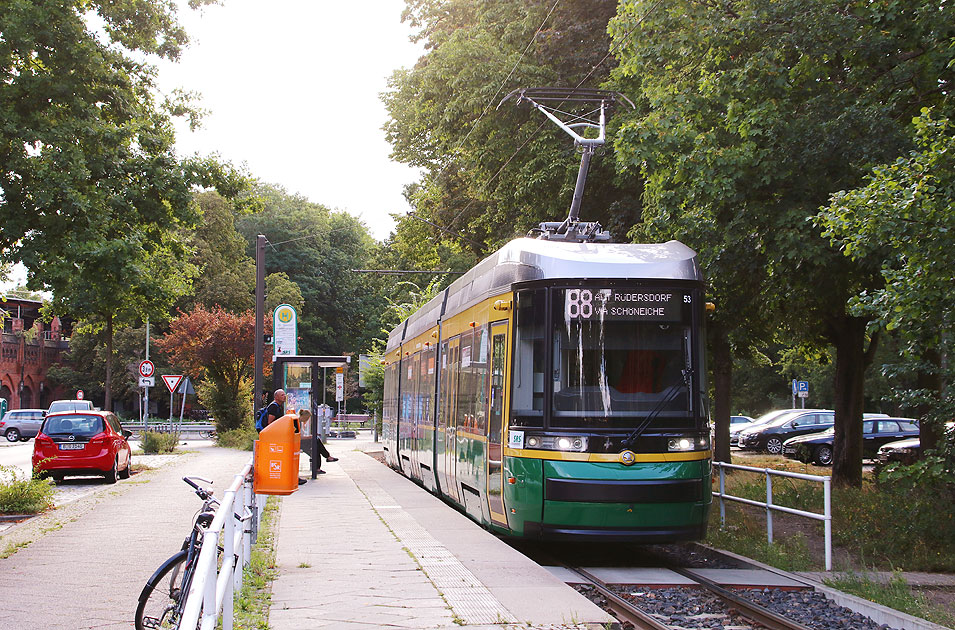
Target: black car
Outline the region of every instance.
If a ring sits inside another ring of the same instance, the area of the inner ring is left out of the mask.
[[[917,421],[906,418],[880,418],[863,421],[863,458],[875,458],[882,445],[894,441],[919,436],[919,426]],[[834,428],[822,432],[803,435],[785,440],[782,453],[787,457],[808,463],[813,462],[825,466],[832,464]]]
[[[739,447],[745,450],[766,451],[772,454],[778,454],[782,452],[783,444],[787,439],[801,435],[819,432],[834,426],[834,412],[830,410],[797,410],[782,415],[766,423],[743,429],[739,435]]]

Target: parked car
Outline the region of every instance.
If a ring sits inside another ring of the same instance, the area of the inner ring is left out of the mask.
[[[25,441],[37,435],[43,420],[45,411],[41,409],[19,409],[9,411],[5,414],[0,421],[0,434],[4,435],[8,441],[13,442],[20,440]]]
[[[739,433],[739,448],[747,450],[766,451],[772,454],[778,454],[782,452],[783,442],[790,438],[809,433],[819,432],[834,425],[834,412],[830,410],[797,410],[785,413],[766,423],[745,428]]]
[[[880,447],[877,453],[876,458],[879,463],[883,465],[893,462],[898,462],[902,464],[907,465],[914,463],[921,456],[920,437],[915,437],[887,443]]]
[[[787,409],[770,411],[764,414],[755,419],[749,424],[739,424],[735,426],[731,425],[730,430],[730,446],[740,446],[739,441],[740,434],[744,429],[748,429],[766,425],[786,415],[797,412],[810,411],[819,411],[819,410]]]
[[[890,442],[919,435],[919,426],[916,420],[906,418],[880,418],[863,421],[863,458],[875,458],[880,447]],[[834,427],[821,432],[803,435],[785,440],[782,453],[787,457],[808,463],[814,462],[820,465],[827,466],[832,464],[834,433]]]
[[[877,461],[882,465],[893,462],[898,462],[905,465],[911,464],[918,460],[921,455],[920,437],[913,437],[887,443],[880,447],[876,455]],[[945,430],[950,440],[955,430],[955,422],[947,422]]]
[[[95,410],[91,401],[74,399],[72,400],[58,400],[51,403],[46,413],[49,414],[66,411],[80,411]]]
[[[71,411],[48,414],[35,440],[32,461],[34,468],[38,473],[51,476],[58,482],[68,475],[83,475],[98,474],[104,476],[107,483],[115,483],[118,478],[128,478],[131,473],[131,452],[127,439],[133,434],[123,429],[116,415],[111,412],[91,410],[76,412]]]

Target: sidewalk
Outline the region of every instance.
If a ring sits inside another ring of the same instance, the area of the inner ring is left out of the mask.
[[[364,452],[382,449],[362,433],[357,440],[330,440],[327,447],[341,461],[322,465],[327,472],[283,500],[277,535],[278,578],[274,582],[269,624],[271,630],[403,628],[602,628],[613,619],[571,588],[452,508]],[[303,456],[301,464],[304,477],[309,460]]]
[[[191,474],[213,479],[216,495],[220,497],[252,453],[208,446],[192,449],[186,446],[187,452],[159,468],[104,487],[94,495],[31,519],[0,535],[0,551],[27,543],[10,557],[0,560],[0,630],[37,627],[46,630],[130,630],[138,599],[146,580],[161,563],[180,548],[194,514],[202,504],[180,478]]]

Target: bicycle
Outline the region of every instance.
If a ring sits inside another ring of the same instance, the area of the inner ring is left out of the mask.
[[[184,542],[181,550],[165,561],[147,581],[140,595],[135,615],[135,630],[170,629],[179,628],[180,622],[195,571],[204,533],[213,521],[215,514],[213,507],[219,504],[212,492],[195,483],[198,481],[211,485],[212,481],[198,477],[184,477],[183,481],[193,487],[196,495],[203,500],[202,508],[196,514],[191,532]]]

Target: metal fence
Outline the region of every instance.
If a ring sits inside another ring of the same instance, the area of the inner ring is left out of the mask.
[[[824,525],[825,571],[832,571],[832,521],[831,498],[831,478],[827,476],[819,476],[723,463],[714,461],[713,466],[719,469],[719,490],[712,493],[719,500],[721,524],[725,525],[725,499],[759,507],[764,507],[766,512],[768,542],[773,543],[773,510],[822,521]],[[793,478],[823,483],[824,499],[823,514],[773,504],[772,476]],[[726,468],[764,474],[766,486],[766,502],[728,495],[725,490],[725,472]]]
[[[222,630],[232,630],[235,592],[242,589],[243,570],[251,561],[251,547],[255,540],[262,506],[256,506],[256,496],[253,492],[252,481],[253,463],[250,459],[223,495],[212,522],[204,535],[195,573],[190,586],[179,627],[214,630],[220,617]],[[218,548],[221,540],[223,546],[221,568],[218,562]]]

